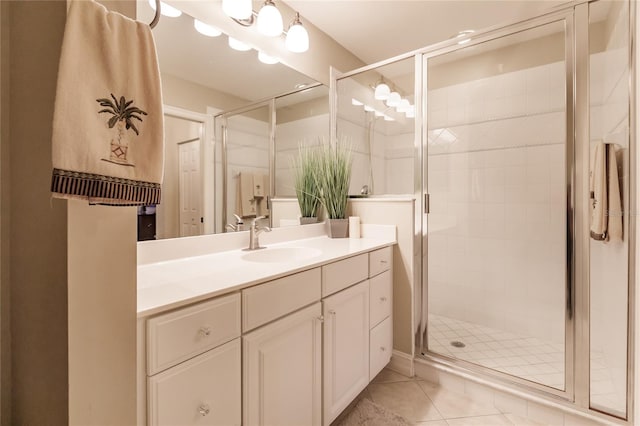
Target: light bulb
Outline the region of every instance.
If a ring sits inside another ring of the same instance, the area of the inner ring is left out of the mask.
[[[393,93],[392,91],[386,101],[386,105],[389,107],[395,107],[399,105],[401,101],[401,98],[399,93],[394,91]]]
[[[398,106],[396,107],[398,112],[401,113],[406,113],[411,107],[411,105],[408,99],[402,99]]]
[[[182,12],[182,11],[163,2],[162,1],[160,5],[161,9],[161,14],[162,16],[171,17],[177,17],[181,16]],[[149,0],[149,3],[151,7],[155,12],[156,9],[156,5],[155,0]]]
[[[194,28],[201,34],[205,36],[212,37],[217,37],[221,35],[222,33],[221,31],[214,27],[196,19],[194,19]]]
[[[294,20],[288,29],[285,41],[285,45],[288,50],[295,53],[301,53],[306,52],[309,48],[309,36],[307,31],[302,24],[300,20],[299,13],[296,12]]]
[[[259,50],[258,54],[258,58],[262,63],[269,64],[275,64],[279,62],[277,58],[270,56],[266,54]]]
[[[239,19],[239,20],[246,19],[250,19],[253,13],[251,0],[222,0],[222,8],[225,14],[232,18]]]
[[[231,48],[238,51],[246,51],[251,50],[251,47],[244,43],[234,38],[230,37],[228,37],[228,43]]]
[[[282,16],[271,0],[267,0],[258,13],[257,22],[257,27],[259,32],[264,35],[273,37],[281,35],[283,31],[283,23]]]
[[[388,85],[384,83],[379,83],[376,87],[374,97],[378,100],[385,100],[389,97],[390,91],[390,89]]]

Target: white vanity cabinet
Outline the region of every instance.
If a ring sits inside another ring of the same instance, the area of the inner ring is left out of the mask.
[[[236,293],[156,316],[148,320],[146,325],[148,425],[241,425],[241,390],[240,295]]]
[[[329,425],[369,383],[369,281],[365,281],[339,292],[323,300],[324,328],[324,424]]]
[[[243,425],[307,425],[312,426],[321,424],[322,315],[320,302],[321,292],[321,268],[315,268],[242,290],[243,322]]]
[[[266,425],[291,426],[304,425],[313,426],[321,424],[321,361],[322,329],[321,304],[318,302],[313,305],[249,333],[243,337],[243,365],[244,369],[243,384],[244,405],[243,416],[245,425]]]
[[[387,247],[369,253],[329,264],[322,267],[323,288],[324,342],[323,425],[329,425],[389,362],[392,348],[391,308],[392,304],[391,248]]]
[[[372,249],[325,264],[298,270],[292,274],[280,274],[278,278],[247,285],[200,302],[166,311],[139,320],[141,337],[140,376],[146,380],[141,400],[146,402],[146,425],[183,425],[310,426],[329,425],[353,400],[390,360],[392,345],[391,309],[392,301],[391,246],[380,249]],[[142,413],[140,422],[145,424],[145,417]]]

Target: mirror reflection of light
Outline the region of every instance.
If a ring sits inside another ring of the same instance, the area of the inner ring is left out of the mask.
[[[352,102],[351,100],[352,105],[357,106],[362,106],[363,104],[363,103],[354,98],[352,98]]]
[[[161,14],[162,16],[171,17],[178,17],[182,15],[182,11],[178,9],[163,2],[160,3],[161,10]],[[150,7],[151,7],[155,12],[156,8],[155,0],[149,0]]]
[[[238,51],[247,51],[251,49],[251,47],[244,43],[234,38],[230,37],[228,37],[228,43],[231,48]]]
[[[368,105],[364,105],[364,110],[368,112],[371,112],[375,110],[374,108]]]
[[[222,33],[221,31],[214,27],[196,19],[194,19],[194,28],[201,34],[208,37],[217,37],[221,35]]]
[[[279,62],[280,61],[276,58],[272,56],[266,54],[259,50],[258,54],[258,58],[262,63],[269,64],[275,64]]]

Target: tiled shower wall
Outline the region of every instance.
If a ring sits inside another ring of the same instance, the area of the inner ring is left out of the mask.
[[[565,74],[564,63],[558,62],[432,90],[428,94],[428,185],[430,196],[428,271],[429,277],[429,308],[432,313],[556,342],[564,342],[565,294],[565,127],[564,96]]]

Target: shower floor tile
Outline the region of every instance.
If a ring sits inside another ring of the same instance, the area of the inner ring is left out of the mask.
[[[467,361],[527,380],[561,390],[564,389],[564,376],[565,356],[563,344],[545,341],[537,338],[520,335],[442,316],[431,314],[429,318],[429,350],[449,357]],[[592,403],[608,407],[623,413],[625,409],[625,398],[616,395],[611,372],[606,366],[601,353],[591,352],[591,372],[592,380],[591,387]],[[451,342],[462,342],[464,347],[453,346]]]

